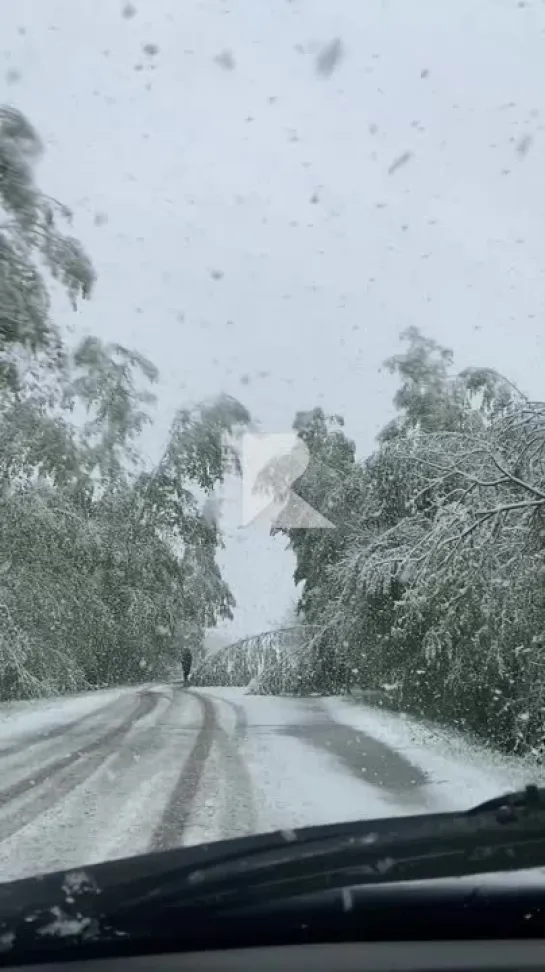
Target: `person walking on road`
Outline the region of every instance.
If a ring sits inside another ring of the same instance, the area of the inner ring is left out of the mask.
[[[192,663],[192,653],[190,649],[186,646],[182,652],[182,659],[181,657],[183,675],[184,677],[184,687],[188,686],[189,679]]]

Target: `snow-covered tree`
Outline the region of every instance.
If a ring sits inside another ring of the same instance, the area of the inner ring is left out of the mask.
[[[36,131],[22,114],[13,107],[0,107],[0,336],[0,385],[16,390],[24,374],[35,369],[38,363],[58,367],[61,361],[63,348],[61,337],[51,317],[50,298],[43,274],[44,269],[63,286],[75,307],[78,298],[89,297],[94,281],[94,273],[90,262],[77,240],[59,230],[58,221],[70,222],[70,211],[38,190],[34,177],[36,164],[42,153],[42,146]]]
[[[47,272],[64,286],[72,302],[90,295],[95,273],[77,240],[59,233],[57,219],[68,215],[62,206],[41,194],[34,181],[34,165],[42,149],[37,135],[20,112],[0,108],[0,201],[4,220],[0,230],[0,698],[11,698],[161,677],[168,673],[177,651],[174,633],[182,624],[197,644],[219,618],[230,617],[234,603],[215,559],[222,542],[219,526],[206,515],[202,501],[238,462],[233,442],[250,417],[241,404],[225,396],[176,414],[162,457],[154,469],[147,468],[138,445],[143,428],[153,419],[155,366],[136,351],[89,336],[70,348],[52,319]]]
[[[471,729],[514,751],[542,750],[545,738],[545,636],[543,632],[545,556],[545,404],[530,402],[512,383],[491,369],[478,368],[452,373],[452,354],[412,329],[405,333],[406,350],[386,363],[401,382],[394,400],[398,415],[379,435],[377,449],[368,459],[342,466],[338,495],[324,475],[324,494],[334,493],[337,518],[345,528],[328,538],[313,530],[289,538],[297,559],[296,580],[304,583],[300,607],[308,632],[305,650],[299,653],[303,688],[340,691],[354,681],[369,688],[383,688],[394,705]],[[320,496],[320,490],[312,490],[309,501]]]

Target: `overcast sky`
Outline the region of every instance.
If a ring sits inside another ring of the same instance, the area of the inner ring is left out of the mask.
[[[543,367],[545,292],[545,2],[530,0],[134,0],[131,10],[118,0],[0,0],[3,100],[24,109],[48,146],[38,177],[43,188],[75,209],[75,231],[89,250],[99,277],[94,299],[75,316],[63,303],[57,314],[63,325],[135,346],[154,360],[162,374],[157,423],[147,442],[151,457],[159,449],[176,405],[225,391],[242,399],[265,431],[287,432],[297,409],[316,406],[343,413],[361,456],[371,449],[376,431],[391,415],[392,379],[380,372],[382,359],[398,350],[398,334],[412,323],[454,350],[458,367],[477,363],[497,367],[535,397],[545,398]],[[222,560],[239,604],[233,628],[235,635],[266,629],[281,621],[294,596],[291,558],[263,527],[236,528],[237,495],[231,488],[226,506],[227,549]],[[339,57],[330,73],[319,73],[320,51],[339,38]]]

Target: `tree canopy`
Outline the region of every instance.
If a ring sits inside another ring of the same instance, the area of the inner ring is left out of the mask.
[[[308,445],[313,460],[297,486],[304,498],[335,523],[336,531],[284,530],[296,558],[295,580],[303,586],[298,611],[308,633],[301,649],[297,688],[304,691],[337,692],[354,683],[373,689],[381,688],[391,705],[477,731],[512,751],[542,751],[545,707],[544,582],[545,570],[545,404],[529,401],[510,381],[486,367],[453,372],[453,354],[412,328],[402,336],[406,348],[385,363],[400,382],[394,400],[397,416],[380,432],[375,452],[359,461],[338,417],[328,418],[319,410],[297,417],[293,426]]]
[[[139,447],[143,428],[152,421],[158,372],[153,363],[134,350],[90,336],[70,347],[54,322],[51,307],[51,281],[61,284],[73,306],[91,297],[95,276],[91,262],[78,241],[58,228],[71,220],[66,207],[42,194],[35,181],[35,164],[42,151],[39,137],[24,116],[10,107],[0,109],[0,364],[0,698],[11,699],[165,676],[180,650],[179,630],[187,631],[198,645],[206,628],[231,615],[235,603],[215,560],[223,541],[217,524],[204,514],[203,501],[237,464],[228,434],[246,426],[250,417],[242,404],[225,396],[176,413],[160,462],[151,470]]]

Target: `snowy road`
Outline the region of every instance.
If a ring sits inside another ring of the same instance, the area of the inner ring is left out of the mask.
[[[218,688],[187,691],[178,686],[146,686],[139,689],[123,689],[42,703],[0,707],[0,873],[3,880],[145,851],[271,829],[340,820],[461,807],[536,778],[529,766],[509,761],[403,718],[338,699],[295,699],[249,696],[239,689]]]

